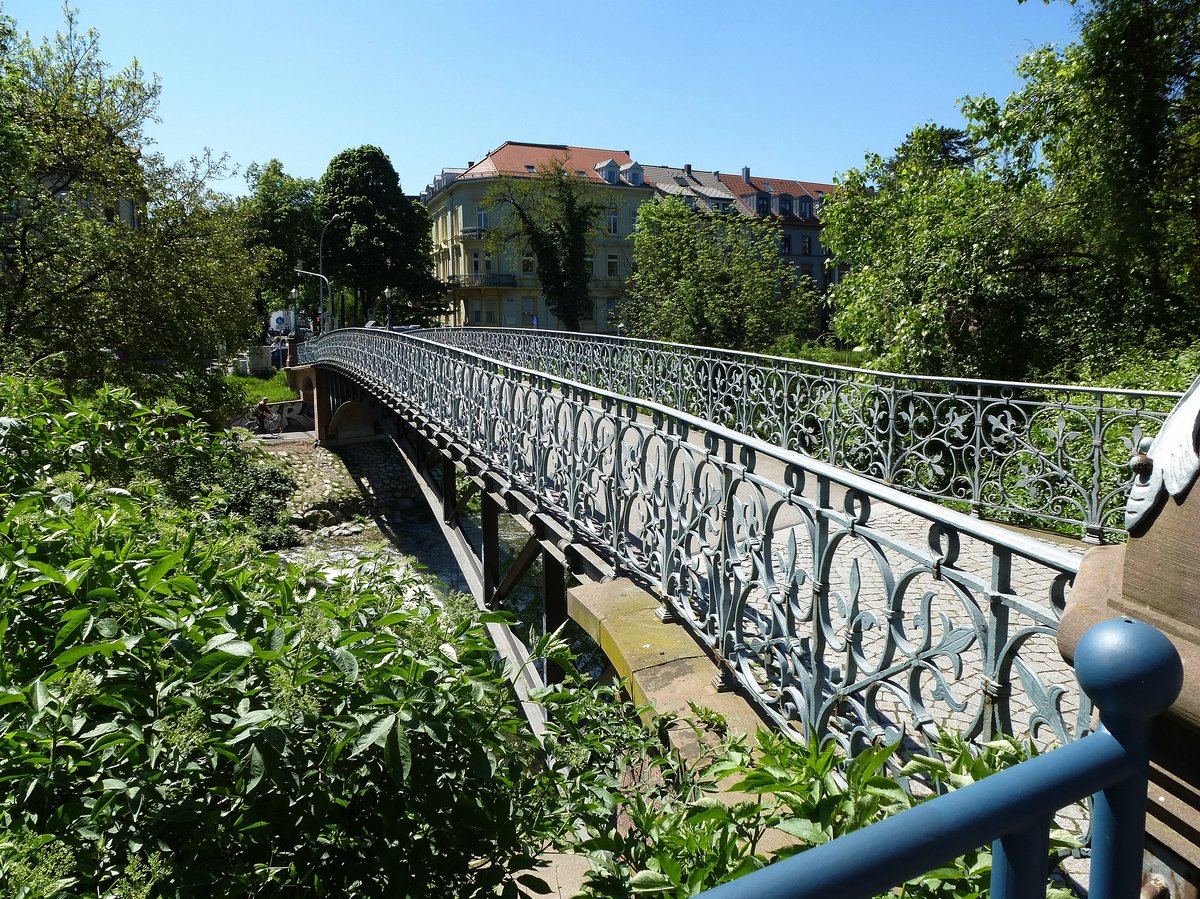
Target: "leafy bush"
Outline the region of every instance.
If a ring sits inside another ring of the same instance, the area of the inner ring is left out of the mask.
[[[861,828],[920,802],[886,768],[894,762],[895,746],[877,746],[846,759],[832,745],[798,744],[774,733],[758,732],[759,748],[750,754],[743,739],[724,736],[721,717],[704,711],[694,724],[701,749],[691,760],[667,748],[665,741],[628,741],[627,769],[606,827],[593,828],[581,847],[594,863],[581,896],[608,899],[644,894],[666,897],[686,897]],[[1008,738],[973,748],[956,735],[943,735],[937,756],[915,756],[902,767],[900,776],[920,780],[936,793],[956,788],[1028,758],[1033,748]],[[991,870],[991,848],[985,846],[898,888],[900,895],[925,899],[986,896]],[[769,859],[762,845],[769,834],[774,842],[794,838]],[[1055,833],[1053,849],[1076,845],[1065,834]],[[735,801],[714,795],[723,787],[745,796]],[[1052,886],[1047,896],[1068,899],[1069,892]]]
[[[87,400],[73,399],[51,383],[0,378],[0,488],[19,493],[47,479],[69,475],[103,487],[126,489],[153,484],[156,504],[186,505],[201,497],[223,499],[227,513],[250,519],[259,542],[268,547],[293,545],[299,534],[286,523],[285,500],[295,488],[295,482],[264,454],[235,434],[216,433],[181,406],[168,402],[157,408],[140,404],[126,388],[104,388]]]
[[[469,601],[439,599],[418,576],[368,563],[343,572],[302,572],[260,552],[253,517],[262,488],[286,486],[224,437],[215,438],[181,409],[147,410],[122,391],[105,391],[88,403],[75,402],[50,386],[0,381],[0,782],[0,895],[185,896],[295,895],[475,895],[506,882],[509,896],[518,889],[508,872],[535,867],[538,853],[565,834],[570,809],[546,754],[523,720],[487,633]]]

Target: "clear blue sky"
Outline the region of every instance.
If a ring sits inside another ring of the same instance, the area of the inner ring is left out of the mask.
[[[1005,97],[1016,87],[1015,62],[1034,45],[1074,41],[1073,9],[1065,2],[998,0],[871,0],[610,3],[371,0],[76,0],[82,24],[99,30],[104,58],[117,67],[135,57],[162,80],[161,123],[149,129],[160,153],[176,161],[211,146],[241,167],[278,156],[289,174],[318,178],[333,155],[347,147],[376,143],[391,157],[406,192],[417,193],[445,166],[464,166],[509,139],[629,150],[642,164],[683,165],[734,172],[746,164],[759,175],[821,181],[860,163],[868,150],[887,154],[919,123],[961,124],[958,98],[985,93]],[[63,20],[56,0],[0,0],[0,8],[36,39],[57,29]],[[244,194],[242,175],[217,187]]]

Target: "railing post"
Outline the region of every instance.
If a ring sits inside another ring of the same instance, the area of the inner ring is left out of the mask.
[[[1044,897],[1046,891],[1047,869],[1047,860],[1049,856],[1049,830],[1053,820],[1045,819],[1018,833],[1004,836],[993,842],[993,852],[990,895],[992,899],[1028,899],[1032,897]]]
[[[984,702],[986,713],[983,717],[982,740],[989,741],[995,739],[997,733],[1013,733],[1010,713],[1010,702],[1011,688],[1009,680],[1000,681],[1003,651],[1008,642],[1010,609],[1004,598],[1013,593],[1012,578],[1012,553],[995,545],[992,549],[991,594],[989,605],[987,644],[984,648],[985,663]]]
[[[1100,710],[1101,730],[1107,730],[1121,745],[1129,757],[1132,773],[1095,795],[1092,819],[1092,857],[1090,873],[1089,899],[1133,899],[1140,891],[1144,842],[1152,718],[1169,707],[1182,687],[1184,667],[1170,639],[1152,627],[1128,617],[1098,623],[1083,635],[1075,651],[1075,668],[1080,685]]]
[[[975,417],[972,442],[973,460],[967,467],[970,472],[971,492],[971,516],[983,518],[982,491],[984,476],[983,450],[984,406],[982,385],[975,385]]]
[[[1104,544],[1103,514],[1100,497],[1101,493],[1103,457],[1104,404],[1104,393],[1097,393],[1093,426],[1092,445],[1092,461],[1093,467],[1091,483],[1089,487],[1085,514],[1084,543]]]

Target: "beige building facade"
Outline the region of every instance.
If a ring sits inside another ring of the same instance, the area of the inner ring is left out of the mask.
[[[581,321],[582,331],[615,333],[617,300],[622,294],[632,266],[632,240],[638,206],[654,193],[645,182],[642,168],[626,151],[558,145],[506,142],[480,161],[459,169],[445,169],[420,197],[430,212],[437,277],[448,285],[452,310],[446,324],[560,329],[560,322],[546,306],[537,277],[536,259],[515,250],[495,253],[486,240],[497,212],[485,202],[487,191],[501,176],[534,177],[539,165],[558,159],[585,178],[605,209],[591,244],[591,308]]]

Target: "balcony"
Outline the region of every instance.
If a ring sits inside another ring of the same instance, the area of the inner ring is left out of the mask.
[[[460,230],[459,235],[461,240],[485,240],[489,229],[475,226],[471,227],[465,227]]]
[[[481,287],[517,287],[517,278],[514,274],[475,273],[462,275],[452,276],[446,282],[452,287],[464,287],[468,288]]]

